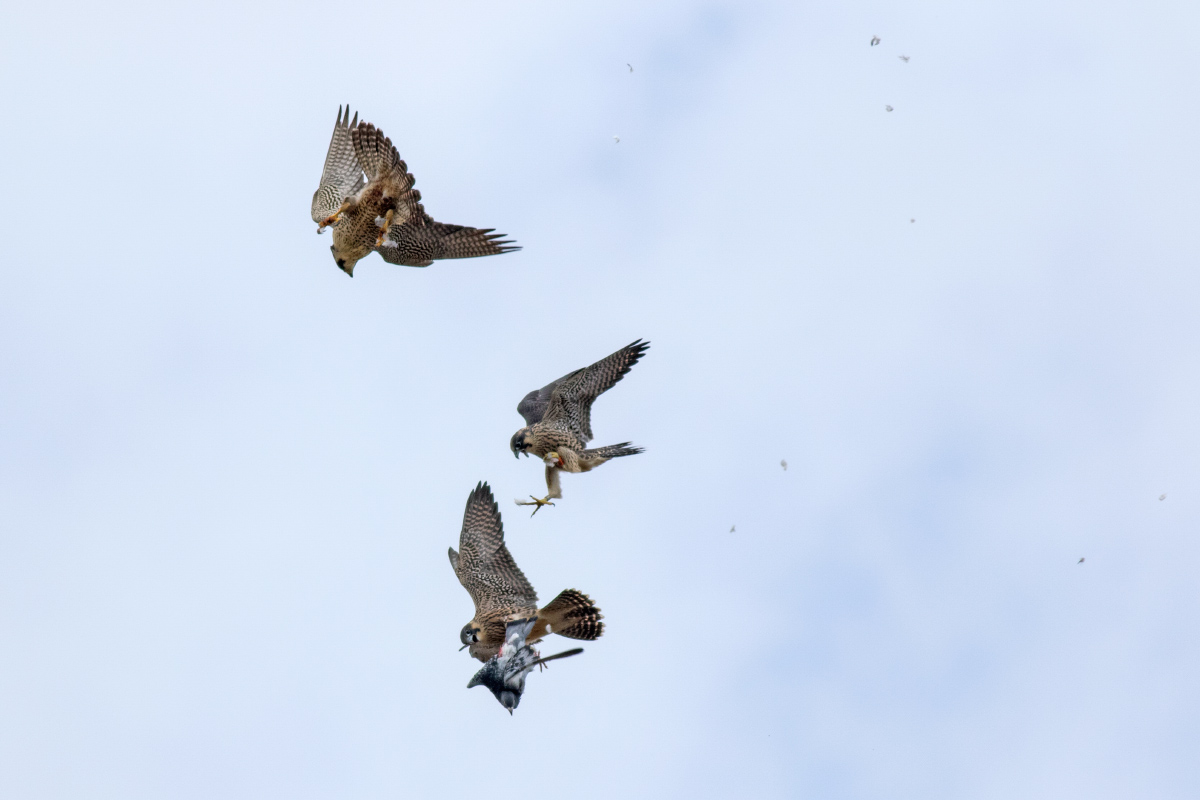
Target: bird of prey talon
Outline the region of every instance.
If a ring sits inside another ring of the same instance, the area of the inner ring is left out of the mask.
[[[537,502],[539,508],[550,500],[562,498],[560,472],[580,473],[589,471],[614,458],[642,453],[642,448],[633,446],[628,442],[588,449],[587,444],[593,437],[590,421],[591,408],[597,397],[618,382],[646,352],[650,344],[639,339],[605,358],[585,368],[573,371],[539,390],[530,391],[520,402],[517,409],[526,422],[526,426],[517,431],[510,440],[510,448],[515,457],[533,455],[543,459],[548,493],[545,499]]]
[[[375,126],[350,117],[349,108],[339,110],[319,186],[313,197],[311,214],[320,234],[327,227],[333,227],[333,243],[330,249],[339,268],[352,277],[355,264],[375,251],[388,263],[423,268],[440,259],[467,258],[494,255],[521,249],[492,230],[437,222],[425,212],[420,192],[414,188],[415,179],[389,139]]]
[[[539,609],[537,594],[515,562],[505,543],[500,513],[489,486],[481,482],[469,496],[466,504],[458,551],[449,548],[448,555],[456,576],[471,597],[475,607],[475,616],[460,630],[460,643],[468,648],[472,657],[485,662],[498,655],[512,631],[508,626],[515,621],[532,620],[523,641],[531,646],[552,633],[572,639],[593,640],[600,638],[604,630],[603,615],[587,595],[575,589],[563,590],[547,605]]]
[[[511,620],[506,627],[506,638],[497,655],[490,658],[468,683],[467,688],[483,685],[487,687],[501,704],[511,715],[519,703],[525,688],[525,678],[535,665],[541,668],[549,661],[577,655],[583,652],[582,648],[576,648],[543,658],[534,648],[524,642],[535,623],[533,619]]]
[[[323,233],[326,228],[336,225],[341,219],[343,214],[347,211],[353,209],[353,203],[348,200],[332,214],[319,222],[318,233]]]
[[[375,247],[378,248],[383,246],[389,235],[389,231],[395,214],[395,209],[388,209],[384,218],[377,217],[374,223],[380,227],[380,231],[377,237]]]
[[[531,502],[516,500],[516,504],[520,506],[528,506],[532,505],[536,506],[530,517],[535,515],[540,508],[544,506],[554,506],[555,504],[551,502],[549,497],[540,499],[530,494]]]

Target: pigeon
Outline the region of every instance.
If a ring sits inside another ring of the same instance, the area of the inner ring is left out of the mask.
[[[1077,564],[1081,564],[1085,562],[1085,558],[1083,557],[1082,557],[1078,560]]]
[[[525,688],[525,676],[534,667],[552,660],[576,655],[583,652],[580,647],[542,658],[537,651],[525,643],[536,619],[512,620],[507,625],[505,642],[497,656],[492,657],[476,674],[468,684],[467,688],[483,685],[487,687],[506,710],[511,714],[518,705]]]
[[[615,143],[619,143],[620,141],[619,137],[615,135],[612,138],[614,139]]]
[[[736,525],[732,526],[731,525],[730,533],[735,533],[736,531]]]
[[[906,55],[901,55],[897,57],[899,58],[899,59],[906,63],[909,61],[910,57]]]
[[[787,472],[788,465],[786,460],[785,459],[781,459],[780,464],[783,470]]]
[[[882,40],[877,36],[873,36],[870,42],[871,47],[878,45]]]
[[[633,67],[629,64],[627,62],[627,67],[629,68],[629,72],[632,73],[634,71]]]
[[[1167,495],[1165,494],[1163,494],[1158,497],[1159,501],[1164,501]]]
[[[885,105],[885,109],[888,113],[893,111],[893,107],[889,105]]]

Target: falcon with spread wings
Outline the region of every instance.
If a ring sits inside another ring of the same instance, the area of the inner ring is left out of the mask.
[[[617,383],[644,354],[650,345],[640,339],[588,367],[574,371],[538,390],[531,391],[519,404],[517,409],[528,424],[513,435],[510,441],[510,448],[516,457],[532,454],[543,459],[548,495],[541,499],[531,496],[531,501],[518,501],[518,505],[535,505],[534,514],[553,499],[562,498],[559,471],[576,473],[589,471],[613,458],[642,453],[643,449],[626,442],[586,450],[586,445],[593,437],[590,421],[591,408],[596,398]]]
[[[356,263],[374,251],[389,263],[417,267],[429,266],[434,260],[492,255],[521,249],[490,230],[437,222],[423,210],[420,192],[413,187],[415,180],[389,139],[376,126],[350,118],[349,108],[339,110],[319,186],[313,197],[311,212],[320,234],[327,227],[333,227],[332,254],[339,268],[352,277]]]
[[[588,596],[574,589],[564,590],[544,608],[538,609],[536,592],[515,563],[505,543],[500,513],[488,484],[480,482],[467,500],[458,552],[449,547],[449,559],[457,577],[474,602],[476,615],[460,631],[460,640],[474,658],[485,662],[497,655],[506,639],[506,628],[511,621],[534,620],[524,640],[532,645],[551,633],[574,639],[597,640],[604,632],[603,616]]]

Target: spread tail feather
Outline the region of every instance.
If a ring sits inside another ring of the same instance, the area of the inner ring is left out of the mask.
[[[423,225],[410,224],[394,225],[389,229],[389,242],[377,249],[386,262],[402,265],[420,267],[429,266],[434,260],[468,258],[500,254],[522,249],[490,229],[481,229],[441,223],[429,220]]]
[[[630,442],[624,442],[622,443],[584,450],[580,455],[581,459],[587,460],[600,459],[608,460],[614,458],[642,453],[644,449],[640,447],[632,446]]]
[[[435,259],[468,258],[505,253],[522,249],[504,238],[505,234],[493,233],[494,229],[481,229],[465,226],[435,222],[427,224],[423,233],[432,234],[437,242]]]
[[[587,595],[575,589],[568,589],[563,591],[541,610],[539,616],[545,619],[551,632],[569,638],[587,640],[599,639],[604,630],[603,615]]]

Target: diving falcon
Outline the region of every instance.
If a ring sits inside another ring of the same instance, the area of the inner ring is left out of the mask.
[[[413,187],[415,180],[389,139],[374,124],[359,122],[357,113],[351,120],[348,106],[339,110],[319,186],[313,197],[311,215],[321,234],[327,226],[333,228],[332,254],[339,268],[352,277],[356,263],[375,251],[388,263],[416,267],[428,267],[434,260],[494,255],[521,249],[492,230],[440,223],[428,215],[421,204],[421,193]]]

